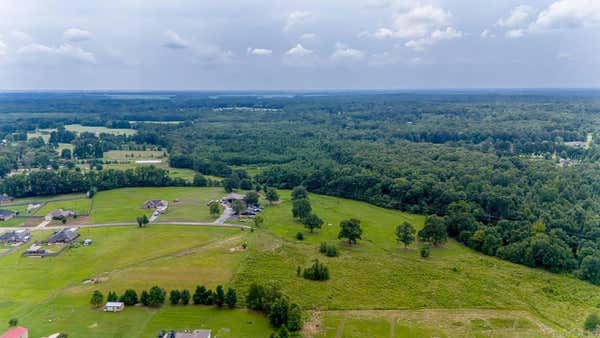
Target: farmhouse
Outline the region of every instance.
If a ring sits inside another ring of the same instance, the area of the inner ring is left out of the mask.
[[[7,244],[11,244],[22,243],[27,242],[30,238],[30,232],[26,230],[22,229],[24,230],[20,230],[8,232],[1,235],[0,236],[0,243]]]
[[[124,308],[124,303],[122,302],[107,302],[105,306],[104,307],[104,311],[107,312],[119,312],[123,310]]]
[[[45,221],[58,220],[65,219],[69,217],[73,217],[75,214],[73,211],[69,210],[58,209],[48,213],[45,217]]]
[[[164,200],[148,200],[144,203],[143,208],[146,209],[155,209],[160,213],[162,213],[166,211],[168,207],[168,201]]]
[[[3,334],[0,338],[28,338],[28,332],[27,328],[21,327],[13,327]]]
[[[5,195],[0,195],[0,204],[2,204],[11,203],[14,199],[14,197]]]
[[[17,212],[11,210],[1,209],[0,210],[0,219],[1,221],[5,221],[10,219],[16,216]]]
[[[229,193],[229,194],[225,196],[222,198],[222,202],[228,203],[230,204],[235,200],[244,200],[244,195],[242,195],[235,193]]]
[[[69,243],[71,242],[79,236],[77,228],[65,228],[53,234],[48,240],[48,244],[65,243]]]

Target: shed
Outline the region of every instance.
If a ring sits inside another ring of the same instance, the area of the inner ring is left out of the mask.
[[[119,312],[123,310],[124,308],[125,307],[123,302],[107,302],[105,306],[104,307],[104,311],[109,312]]]

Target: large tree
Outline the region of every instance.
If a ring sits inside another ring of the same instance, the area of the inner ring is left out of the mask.
[[[308,199],[298,199],[293,201],[292,213],[295,218],[303,219],[307,217],[311,212],[312,208]]]
[[[306,228],[310,230],[311,233],[313,233],[315,228],[316,229],[320,229],[324,222],[316,214],[312,213],[309,214],[309,215],[302,219],[302,222]]]
[[[307,189],[303,186],[297,186],[292,190],[291,197],[292,195],[292,200],[307,199],[308,199],[308,193]]]
[[[271,204],[275,202],[279,201],[279,196],[277,192],[274,188],[268,188],[265,193],[265,197],[269,202]]]
[[[397,226],[395,232],[397,241],[403,243],[406,249],[415,239],[415,235],[416,231],[412,224],[408,222],[403,222],[403,223]]]
[[[362,230],[360,224],[360,220],[354,219],[350,219],[348,220],[344,220],[340,222],[340,231],[338,235],[338,239],[347,238],[349,244],[356,244],[358,239],[361,239],[362,234]]]
[[[418,233],[419,239],[424,242],[430,242],[434,245],[439,246],[447,241],[447,232],[445,223],[444,218],[440,217],[436,215],[431,215],[426,218],[424,226]]]

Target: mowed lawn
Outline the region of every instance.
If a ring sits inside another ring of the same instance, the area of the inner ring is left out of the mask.
[[[36,211],[35,215],[44,216],[50,212],[59,209],[68,210],[72,210],[78,215],[87,215],[90,211],[92,200],[86,197],[82,198],[69,200],[57,201],[51,201],[46,203]]]
[[[94,242],[93,246],[72,248],[55,257],[40,259],[25,258],[19,255],[25,247],[0,259],[0,318],[18,318],[20,324],[29,328],[31,337],[39,337],[62,331],[73,337],[152,337],[161,329],[179,329],[210,328],[221,337],[267,337],[271,331],[265,316],[243,310],[229,310],[200,306],[174,306],[166,305],[159,309],[150,309],[142,307],[131,307],[120,313],[107,313],[90,307],[89,300],[94,289],[100,290],[106,295],[110,290],[121,294],[127,287],[139,291],[157,285],[169,290],[175,288],[193,290],[198,283],[213,288],[220,283],[227,287],[247,252],[230,249],[240,247],[249,233],[234,229],[207,227],[152,225],[142,229],[135,227],[120,227],[81,229],[81,238],[92,238]],[[94,277],[106,278],[104,282],[92,285],[82,284],[84,280]],[[46,239],[50,232],[34,232],[35,240]]]
[[[163,199],[169,201],[169,207],[166,213],[159,217],[159,221],[178,221],[209,222],[215,219],[209,214],[208,200],[219,199],[225,194],[222,187],[210,188],[186,187],[162,187],[160,188],[125,188],[99,192],[94,196],[91,217],[92,223],[134,222],[137,216],[145,214],[149,217],[154,210],[150,209],[143,209],[144,201],[151,199]],[[178,198],[180,202],[173,202]]]
[[[469,316],[460,325],[475,327],[470,321],[495,328],[489,320],[514,321],[523,316],[504,311],[523,311],[531,316],[534,328],[523,328],[518,335],[530,335],[532,330],[539,335],[546,334],[544,330],[537,331],[539,322],[562,335],[573,330],[581,333],[585,317],[592,312],[598,312],[597,306],[600,302],[600,288],[567,275],[553,274],[542,270],[529,268],[477,253],[451,240],[442,247],[433,249],[429,259],[420,258],[417,243],[406,249],[396,242],[394,232],[396,225],[409,220],[418,230],[423,226],[424,217],[376,207],[364,203],[325,196],[309,195],[314,212],[326,222],[323,228],[311,234],[292,218],[289,191],[280,193],[282,201],[279,205],[267,206],[263,214],[265,221],[262,231],[255,232],[251,238],[249,255],[235,279],[236,285],[245,290],[252,281],[278,280],[286,294],[306,309],[330,311],[424,309],[470,310]],[[363,236],[358,245],[348,245],[346,241],[337,239],[340,220],[352,217],[362,220]],[[315,258],[329,265],[331,280],[324,282],[309,281],[295,275],[297,267],[308,267]],[[319,253],[318,248],[321,241],[337,245],[340,252],[339,257],[329,258]],[[325,317],[329,326],[334,325],[345,333],[343,312],[333,317]],[[501,315],[477,318],[478,309],[502,310]],[[406,330],[430,327],[425,323],[411,322],[409,317]],[[451,337],[453,332],[441,325],[432,327],[432,335],[439,331]],[[297,241],[294,236],[299,230],[305,233],[305,241]],[[380,323],[379,317],[376,313],[367,320]],[[510,335],[498,327],[494,334]],[[337,337],[358,337],[361,335],[348,333]],[[321,333],[328,337],[336,334]],[[390,317],[383,316],[384,322]],[[364,319],[353,319],[360,322]]]

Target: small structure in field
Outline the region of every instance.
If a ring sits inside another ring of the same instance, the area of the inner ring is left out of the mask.
[[[229,193],[229,194],[225,196],[221,199],[222,201],[222,202],[230,204],[234,201],[236,200],[240,200],[243,201],[245,196],[235,193]]]
[[[48,240],[48,244],[66,243],[70,243],[79,236],[78,232],[78,228],[64,228],[59,231],[53,234]]]
[[[47,221],[56,220],[60,220],[75,216],[75,214],[73,211],[69,210],[58,209],[49,213],[45,216],[45,220]]]
[[[46,254],[46,250],[42,248],[42,246],[36,243],[36,244],[31,245],[23,254],[23,256],[34,257],[42,257]]]
[[[37,202],[32,202],[27,205],[27,211],[29,212],[33,210],[38,209],[40,206],[41,208],[41,203]]]
[[[93,243],[92,239],[86,239],[83,241],[83,245],[86,246],[88,246],[92,244]]]
[[[144,203],[143,208],[146,209],[155,209],[160,213],[162,213],[166,211],[168,207],[168,201],[164,200],[148,200]]]
[[[0,204],[4,204],[11,203],[14,199],[14,197],[5,195],[0,195]]]
[[[171,331],[167,332],[165,331],[161,331],[158,335],[159,338],[211,338],[211,330],[207,329],[200,329],[198,330],[178,332]]]
[[[104,311],[107,312],[119,312],[123,310],[125,306],[123,302],[107,302],[105,306],[104,307]]]
[[[23,230],[19,230],[7,232],[1,235],[0,236],[0,243],[7,244],[18,244],[27,242],[30,238],[30,233],[28,230],[22,229]]]
[[[28,338],[28,329],[23,327],[14,327],[12,328],[11,328],[3,334],[0,338]]]
[[[5,221],[10,219],[17,215],[17,212],[12,210],[0,209],[0,221]]]

